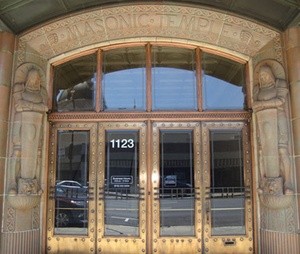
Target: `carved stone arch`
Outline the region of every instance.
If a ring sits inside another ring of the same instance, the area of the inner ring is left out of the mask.
[[[34,54],[38,54],[44,59],[51,59],[55,57],[80,48],[91,48],[97,45],[115,43],[122,43],[128,41],[175,41],[190,44],[195,44],[211,47],[215,47],[246,56],[254,56],[266,45],[280,35],[278,31],[271,29],[253,21],[247,20],[229,13],[225,13],[210,9],[198,7],[191,5],[147,4],[139,4],[133,5],[129,4],[122,6],[109,6],[93,9],[55,20],[28,32],[20,36],[18,61],[23,62],[31,56],[25,55],[30,51]]]

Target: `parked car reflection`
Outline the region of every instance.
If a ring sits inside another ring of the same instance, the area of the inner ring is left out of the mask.
[[[88,187],[82,185],[78,182],[74,181],[66,180],[65,181],[61,181],[56,184],[55,189],[55,227],[87,227],[88,217]]]
[[[76,181],[70,180],[63,180],[56,183],[56,188],[60,188],[70,192],[73,190],[74,193],[85,193],[87,190],[88,186],[83,185],[80,183]]]

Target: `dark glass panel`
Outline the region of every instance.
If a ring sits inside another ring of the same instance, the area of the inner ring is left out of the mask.
[[[138,131],[106,131],[106,152],[105,191],[105,206],[104,210],[105,214],[105,235],[139,236],[139,175],[139,152]]]
[[[203,104],[203,110],[222,110],[245,109],[245,65],[233,61],[219,56],[213,55],[206,53],[202,53],[202,66]]]
[[[242,133],[239,131],[213,131],[210,133],[211,157],[211,212],[212,234],[215,235],[228,235],[245,234],[245,193],[243,177],[243,163],[242,140]]]
[[[160,235],[164,236],[181,235],[194,235],[195,233],[194,221],[195,213],[194,185],[193,154],[193,142],[192,131],[161,131],[160,136],[160,176],[161,174],[160,183]]]
[[[166,47],[152,47],[152,96],[153,110],[197,110],[197,91],[195,69],[194,50]]]
[[[95,107],[95,102],[96,70],[96,55],[94,54],[92,55],[84,56],[70,61],[55,67],[54,68],[54,79],[53,84],[54,84],[53,107],[54,111],[62,112],[75,111],[93,111]]]
[[[111,50],[103,53],[103,68],[102,91],[102,101],[104,110],[145,110],[146,106],[146,85],[145,66],[146,62],[145,57],[145,47],[140,47],[138,48],[126,48]]]
[[[88,185],[89,163],[89,131],[58,131],[58,138],[57,165],[56,174],[55,197],[55,234],[78,234],[87,235],[88,221]]]

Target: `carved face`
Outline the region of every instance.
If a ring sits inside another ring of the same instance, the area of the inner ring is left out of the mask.
[[[265,66],[260,67],[259,74],[259,82],[261,87],[267,87],[275,84],[275,78],[271,69],[269,66],[265,65]]]
[[[37,70],[35,69],[31,69],[28,73],[26,83],[25,85],[26,89],[33,91],[38,91],[40,90],[41,82],[40,76]]]

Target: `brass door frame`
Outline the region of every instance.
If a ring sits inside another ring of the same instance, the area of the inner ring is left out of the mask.
[[[182,122],[154,122],[148,120],[144,122],[97,122],[85,123],[81,122],[69,123],[61,122],[51,123],[50,134],[49,158],[48,196],[47,219],[47,253],[54,253],[164,253],[183,253],[179,250],[191,248],[194,253],[221,253],[232,253],[234,247],[234,253],[254,253],[253,232],[253,222],[252,179],[249,125],[246,121],[227,122]],[[105,161],[105,130],[139,130],[140,146],[139,153],[140,159],[139,164],[141,188],[145,190],[144,199],[140,201],[140,228],[138,237],[120,237],[104,235],[104,203],[100,189],[104,187]],[[195,236],[180,236],[164,237],[159,236],[159,210],[159,201],[155,199],[154,188],[159,188],[159,130],[185,130],[193,130],[194,152],[194,177],[195,187],[200,189],[196,192],[195,203]],[[250,194],[245,203],[245,211],[246,234],[231,236],[211,236],[210,220],[207,216],[206,209],[209,205],[205,197],[205,188],[210,186],[210,169],[209,130],[241,130],[243,135],[244,167],[244,185],[250,190]],[[90,150],[89,173],[90,193],[92,197],[89,201],[89,223],[87,235],[54,235],[54,210],[53,188],[56,178],[57,130],[90,130]],[[232,241],[235,245],[229,246],[223,243]],[[68,246],[67,251],[63,246]]]
[[[146,214],[146,201],[145,194],[140,197],[141,199],[139,203],[139,236],[134,237],[132,236],[123,236],[119,237],[115,236],[104,236],[104,203],[103,194],[105,171],[105,148],[106,138],[105,131],[110,130],[139,130],[139,177],[140,189],[145,192],[147,185],[147,169],[146,146],[146,141],[147,135],[146,130],[147,128],[145,123],[136,122],[125,123],[113,122],[111,123],[100,123],[99,126],[98,143],[99,151],[99,155],[97,163],[98,167],[98,173],[97,171],[98,178],[97,185],[98,183],[97,198],[97,216],[98,214],[97,223],[97,253],[124,254],[146,253],[147,221]]]
[[[204,214],[203,222],[204,230],[204,247],[205,253],[216,253],[229,254],[234,253],[239,254],[254,253],[253,226],[253,212],[252,189],[252,174],[250,142],[249,123],[247,122],[205,122],[202,126],[203,130],[202,135],[203,140],[202,145],[202,156],[204,161],[203,168],[203,184],[205,196],[205,200],[203,204]],[[210,202],[205,189],[210,188],[210,159],[209,132],[212,130],[239,130],[242,132],[243,152],[244,186],[246,191],[245,198],[245,227],[246,235],[224,235],[212,236],[211,223]]]
[[[152,193],[152,213],[153,218],[152,233],[152,249],[150,253],[163,253],[165,254],[170,253],[174,254],[178,253],[202,253],[202,223],[201,186],[201,159],[200,161],[201,134],[200,123],[195,123],[191,122],[187,123],[181,122],[155,122],[153,125],[153,162],[152,185],[152,192],[155,193],[155,189],[159,189],[160,169],[160,156],[159,151],[160,139],[159,134],[160,130],[193,130],[193,144],[194,178],[194,182],[196,191],[195,194],[195,234],[192,236],[160,236],[160,202]]]
[[[47,229],[47,253],[91,253],[95,250],[96,230],[95,232],[96,212],[96,201],[94,197],[96,188],[96,168],[97,136],[97,125],[93,123],[52,123],[50,130],[49,165],[48,188],[48,198],[47,223],[46,221]],[[57,135],[59,130],[65,131],[72,130],[83,130],[90,131],[90,142],[89,175],[89,194],[91,197],[89,200],[89,210],[87,235],[69,235],[55,234],[54,230],[55,216],[55,201],[54,196],[56,180],[57,142],[58,144]],[[66,250],[65,246],[69,246]]]

